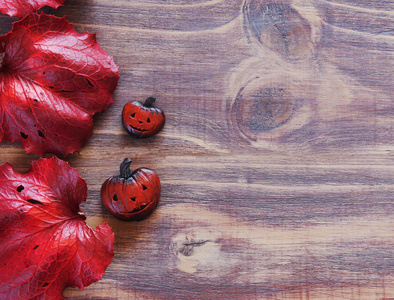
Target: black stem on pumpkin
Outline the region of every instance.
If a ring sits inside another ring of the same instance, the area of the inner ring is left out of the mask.
[[[125,158],[121,164],[120,165],[120,176],[127,179],[127,178],[131,177],[132,171],[130,169],[130,165],[132,161],[130,158]]]
[[[150,97],[146,99],[143,105],[146,107],[152,107],[156,99],[156,97],[154,96],[150,96]]]

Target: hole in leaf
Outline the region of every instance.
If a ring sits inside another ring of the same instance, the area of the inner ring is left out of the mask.
[[[34,102],[38,102],[38,99],[33,99]]]
[[[88,78],[85,78],[85,79],[90,86],[93,87],[94,87],[94,86]]]
[[[134,113],[129,116],[133,118],[135,117],[135,113]]]
[[[28,199],[27,201],[32,204],[45,205],[43,203],[37,200],[33,199]]]
[[[27,139],[28,137],[28,135],[23,132],[20,132],[21,136],[23,139]]]
[[[147,120],[147,123],[150,123],[151,122],[149,117]]]
[[[19,192],[23,191],[24,187],[23,185],[19,185],[17,188],[18,193]]]
[[[136,197],[133,197],[129,199],[132,201],[136,201]]]
[[[41,286],[44,287],[45,287],[49,285],[49,283],[45,283]]]
[[[43,131],[38,130],[38,132],[37,130],[38,134],[40,137],[45,139],[45,137],[43,133],[41,132]]]
[[[144,185],[142,185],[142,189],[145,190],[149,189]]]
[[[34,250],[38,248],[39,246],[40,245],[36,245],[33,249]]]
[[[54,86],[49,86],[50,89],[54,89]]]
[[[113,196],[113,201],[118,201],[118,198],[116,194]]]

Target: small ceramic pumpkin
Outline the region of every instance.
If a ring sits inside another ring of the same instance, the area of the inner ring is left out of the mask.
[[[120,176],[114,176],[107,179],[103,184],[101,190],[101,198],[104,205],[109,212],[116,217],[123,220],[134,220],[138,221],[143,219],[153,212],[157,205],[159,200],[161,187],[159,177],[153,170],[146,168],[140,168],[133,171],[130,170],[131,159],[127,158],[120,164]]]
[[[136,138],[142,138],[149,137],[155,134],[160,131],[163,127],[165,122],[165,117],[164,112],[160,109],[152,106],[156,99],[153,95],[147,99],[143,104],[139,101],[131,101],[125,104],[123,108],[122,115],[123,124],[127,132],[132,136]]]

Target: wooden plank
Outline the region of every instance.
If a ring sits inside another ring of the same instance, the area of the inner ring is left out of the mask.
[[[54,13],[72,21],[79,32],[95,32],[102,48],[115,57],[121,76],[113,105],[105,112],[95,117],[94,134],[80,152],[65,158],[88,182],[89,196],[83,208],[92,227],[107,221],[115,233],[115,258],[101,280],[82,291],[69,288],[63,294],[69,299],[394,299],[394,237],[393,190],[394,186],[393,143],[394,110],[393,93],[393,5],[391,1],[277,1],[237,0],[185,1],[69,0]],[[108,177],[117,174],[119,164],[124,157],[132,157],[134,168],[145,166],[156,170],[162,181],[162,195],[157,210],[145,222],[129,223],[114,219],[102,206],[99,193],[102,182]],[[168,118],[164,130],[154,137],[144,140],[132,140],[122,128],[120,113],[124,104],[131,99],[143,100],[153,94]],[[0,163],[11,162],[18,171],[25,171],[35,155],[26,155],[19,145],[12,145],[2,142],[0,146]],[[11,19],[3,15],[0,19],[0,30],[3,35],[11,28]]]

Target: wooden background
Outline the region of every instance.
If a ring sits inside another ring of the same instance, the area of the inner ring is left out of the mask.
[[[88,217],[87,222],[93,227],[107,220],[115,233],[115,257],[101,280],[82,290],[67,288],[63,296],[70,299],[394,299],[394,108],[393,93],[394,5],[392,0],[295,0],[291,1],[245,0],[68,0],[61,9],[44,11],[66,17],[81,32],[96,32],[101,47],[113,55],[120,68],[121,78],[110,109],[96,116],[93,136],[80,152],[66,158],[88,183],[89,198],[82,208]],[[106,177],[118,174],[119,164],[125,156],[133,158],[135,168],[145,166],[156,170],[162,181],[162,195],[157,210],[147,220],[137,223],[122,222],[112,217],[102,206],[99,191]],[[129,100],[143,100],[151,95],[157,96],[157,105],[165,111],[167,120],[164,130],[156,136],[145,140],[133,140],[123,129],[120,119],[122,107]],[[35,155],[28,155],[16,144],[0,143],[0,163],[11,162],[19,172],[26,171]],[[0,16],[1,34],[7,33],[14,18]]]

